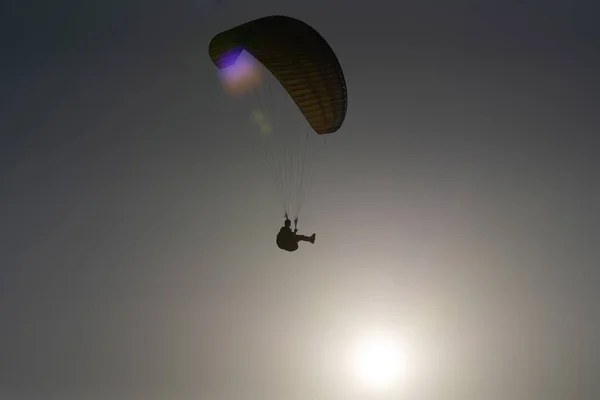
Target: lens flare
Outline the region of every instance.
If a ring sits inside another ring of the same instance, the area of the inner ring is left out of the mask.
[[[237,97],[243,96],[256,89],[262,82],[262,72],[256,60],[249,54],[245,52],[242,52],[234,63],[230,66],[222,69],[218,71],[219,77],[223,85],[225,91],[230,95]]]
[[[259,128],[261,132],[261,137],[268,137],[272,130],[271,125],[263,112],[258,110],[254,110],[251,115],[251,119]]]

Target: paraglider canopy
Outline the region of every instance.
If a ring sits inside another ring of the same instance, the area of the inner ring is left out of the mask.
[[[335,132],[342,126],[347,111],[347,93],[344,75],[338,60],[331,47],[317,31],[302,21],[289,17],[277,15],[254,20],[218,34],[209,43],[209,54],[214,64],[221,69],[234,65],[243,51],[247,51],[268,69],[286,90],[316,133],[327,134]]]
[[[320,135],[326,135],[338,131],[345,119],[347,107],[347,93],[344,75],[337,57],[325,39],[313,28],[301,21],[290,17],[275,15],[254,20],[217,34],[209,43],[209,55],[217,68],[227,91],[237,98],[254,91],[257,102],[250,113],[252,123],[259,126],[266,158],[271,167],[274,181],[278,189],[283,209],[286,214],[297,217],[304,199],[307,178],[306,168],[310,137],[318,138],[315,134],[308,135],[311,130]],[[292,105],[300,123],[280,123],[283,111],[288,103]],[[268,93],[258,93],[267,85]],[[275,100],[277,90],[283,95]],[[302,118],[308,122],[308,127],[303,123]]]

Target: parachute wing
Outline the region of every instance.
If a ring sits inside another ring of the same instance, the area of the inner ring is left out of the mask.
[[[347,106],[347,91],[344,75],[338,60],[331,47],[317,31],[302,21],[289,17],[276,15],[262,18],[248,22],[216,35],[209,44],[209,54],[214,64],[221,69],[233,65],[242,51],[246,51],[266,67],[281,84],[290,96],[315,132],[320,135],[333,133],[341,127],[345,118]]]

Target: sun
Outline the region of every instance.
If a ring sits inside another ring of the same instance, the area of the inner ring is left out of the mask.
[[[406,351],[402,347],[399,341],[392,337],[381,334],[372,334],[357,341],[354,353],[353,362],[354,371],[358,379],[371,388],[380,389],[388,387],[397,381],[405,373],[407,365]]]

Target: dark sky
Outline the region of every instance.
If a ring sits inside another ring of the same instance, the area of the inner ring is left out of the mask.
[[[332,1],[171,1],[38,2],[11,0],[0,4],[0,334],[0,397],[8,399],[336,400],[365,398],[334,367],[341,344],[364,327],[383,326],[408,338],[419,367],[412,380],[381,396],[390,399],[600,399],[600,299],[600,160],[600,73],[600,30],[594,1]],[[317,232],[317,242],[289,255],[273,244],[282,217],[269,183],[241,136],[249,123],[226,112],[233,100],[224,94],[207,53],[209,39],[219,31],[268,14],[284,14],[304,20],[319,30],[334,48],[345,71],[349,94],[348,116],[342,129],[330,137],[313,179],[302,216],[301,230]]]

